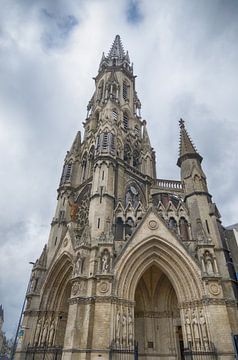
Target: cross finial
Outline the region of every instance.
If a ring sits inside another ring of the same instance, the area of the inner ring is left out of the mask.
[[[181,118],[180,117],[179,124],[179,125],[181,129],[185,127],[185,121]]]

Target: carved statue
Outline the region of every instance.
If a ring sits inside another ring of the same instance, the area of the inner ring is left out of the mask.
[[[126,328],[127,322],[127,318],[125,314],[123,314],[122,317],[122,337],[123,343],[126,343],[127,335],[127,326]]]
[[[33,273],[31,279],[30,288],[30,292],[34,292],[36,290],[38,281],[38,278],[37,278],[35,273]]]
[[[120,344],[120,327],[121,323],[120,325],[121,317],[120,312],[117,312],[116,323],[116,345],[119,346]]]
[[[202,333],[202,337],[205,344],[206,344],[208,340],[207,331],[206,321],[204,316],[202,310],[200,310],[200,324]]]
[[[109,270],[110,256],[108,252],[109,251],[105,251],[103,255],[101,260],[102,264],[102,271],[103,273],[107,273]]]
[[[47,335],[48,331],[48,321],[46,320],[44,325],[42,335],[41,344],[44,345],[46,344]]]
[[[53,345],[54,336],[55,330],[55,326],[54,319],[51,323],[49,331],[48,340],[48,345],[51,346]]]
[[[199,334],[198,323],[195,311],[193,311],[192,316],[192,320],[193,332],[194,338],[196,349],[199,349],[200,338]]]
[[[43,320],[39,319],[36,326],[36,330],[35,334],[34,341],[35,346],[39,344],[40,336],[42,321]]]
[[[206,251],[204,256],[206,273],[209,274],[213,274],[214,272],[213,265],[213,261],[211,255],[208,251]]]
[[[79,275],[81,274],[83,269],[82,270],[83,264],[83,259],[80,253],[81,252],[77,252],[77,254],[74,267],[74,275]]]
[[[192,338],[191,325],[188,315],[188,313],[186,313],[185,318],[185,325],[187,336],[188,343],[191,343],[192,342]]]
[[[128,341],[130,346],[133,346],[133,320],[131,312],[129,312],[128,317]]]
[[[71,221],[77,222],[75,221],[77,221],[77,217],[79,206],[78,204],[70,200],[69,199],[70,215]]]

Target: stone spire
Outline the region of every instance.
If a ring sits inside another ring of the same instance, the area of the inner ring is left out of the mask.
[[[180,119],[179,123],[180,129],[180,137],[179,154],[179,158],[177,162],[177,165],[180,167],[183,160],[187,159],[188,158],[197,158],[201,164],[202,161],[202,158],[200,154],[197,152],[196,148],[192,142],[185,127],[185,123],[183,119]]]
[[[119,35],[116,35],[115,39],[110,50],[107,58],[109,59],[113,59],[116,58],[121,59],[125,58],[125,51],[124,51],[122,43]]]
[[[116,35],[115,39],[111,47],[107,56],[103,53],[99,67],[99,73],[108,67],[121,66],[127,70],[131,73],[133,73],[133,66],[130,66],[130,60],[129,56],[128,51],[125,52],[119,35]]]
[[[148,148],[151,149],[151,145],[149,137],[146,126],[146,122],[147,121],[143,120],[143,135],[142,140],[144,148]]]

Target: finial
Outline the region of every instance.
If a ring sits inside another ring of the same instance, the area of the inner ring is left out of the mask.
[[[179,123],[180,129],[185,128],[185,121],[181,118],[180,117]]]

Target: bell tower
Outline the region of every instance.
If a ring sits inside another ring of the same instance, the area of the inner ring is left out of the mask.
[[[133,67],[128,54],[124,49],[118,34],[106,56],[103,52],[95,82],[95,90],[88,104],[83,136],[78,132],[65,158],[57,194],[57,203],[48,241],[34,265],[26,297],[27,301],[21,331],[23,338],[18,344],[15,360],[41,359],[45,356],[64,360],[133,359],[139,356],[141,360],[147,360],[151,358],[178,359],[190,358],[197,355],[205,360],[213,358],[218,354],[221,359],[231,360],[233,353],[231,332],[238,333],[237,301],[236,297],[237,281],[233,278],[219,213],[208,191],[206,177],[201,167],[202,158],[191,141],[183,120],[180,120],[180,152],[177,164],[181,169],[181,180],[156,179],[155,154],[150,142],[145,120],[141,118],[141,104],[137,95]]]

